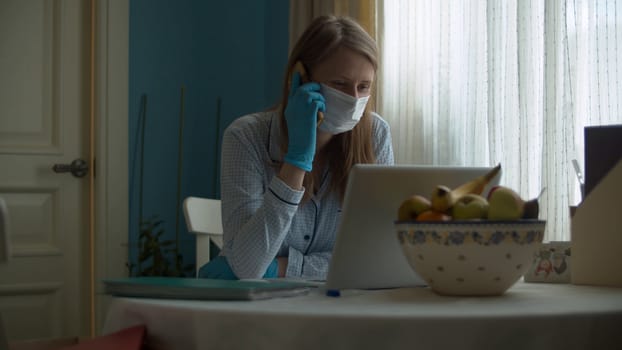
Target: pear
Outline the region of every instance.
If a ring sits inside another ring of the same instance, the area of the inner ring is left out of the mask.
[[[537,219],[539,215],[539,203],[538,198],[534,198],[525,202],[524,207],[524,212],[522,218],[525,219]]]
[[[502,186],[497,186],[490,190],[488,198],[489,207],[488,212],[488,220],[517,220],[523,217],[524,211],[524,201],[519,194],[510,188]]]
[[[455,220],[486,219],[488,215],[489,204],[486,198],[480,195],[471,193],[463,196],[459,198],[454,204],[452,210],[452,215]]]
[[[539,215],[539,200],[543,193],[545,192],[546,188],[543,188],[538,196],[525,202],[524,207],[523,219],[538,219]]]
[[[431,203],[429,199],[423,196],[419,195],[412,195],[412,196],[404,200],[401,204],[398,210],[398,220],[401,221],[415,220],[418,215],[425,211],[429,210],[431,207]]]

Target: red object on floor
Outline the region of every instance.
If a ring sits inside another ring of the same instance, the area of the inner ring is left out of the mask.
[[[144,340],[146,333],[146,328],[144,325],[140,325],[121,330],[117,332],[102,336],[96,337],[92,339],[84,340],[77,344],[60,349],[62,350],[140,350],[143,348]]]

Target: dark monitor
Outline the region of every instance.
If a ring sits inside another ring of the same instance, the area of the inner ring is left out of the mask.
[[[589,126],[584,128],[585,162],[585,192],[584,196],[587,196],[590,192],[600,181],[617,163],[622,157],[622,124],[617,125],[595,126]]]

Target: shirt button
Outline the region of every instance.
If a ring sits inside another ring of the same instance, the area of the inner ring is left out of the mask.
[[[310,238],[310,236],[309,235],[305,235],[303,238],[305,239],[303,240],[309,240]]]

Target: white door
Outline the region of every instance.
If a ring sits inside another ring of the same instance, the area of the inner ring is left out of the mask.
[[[9,212],[9,226],[12,257],[8,264],[0,264],[0,309],[9,339],[24,339],[84,335],[89,335],[90,314],[89,221],[89,177],[76,178],[69,173],[59,174],[52,171],[53,164],[67,164],[79,158],[89,161],[90,31],[90,10],[88,1],[72,0],[0,0],[0,196],[6,201]]]

